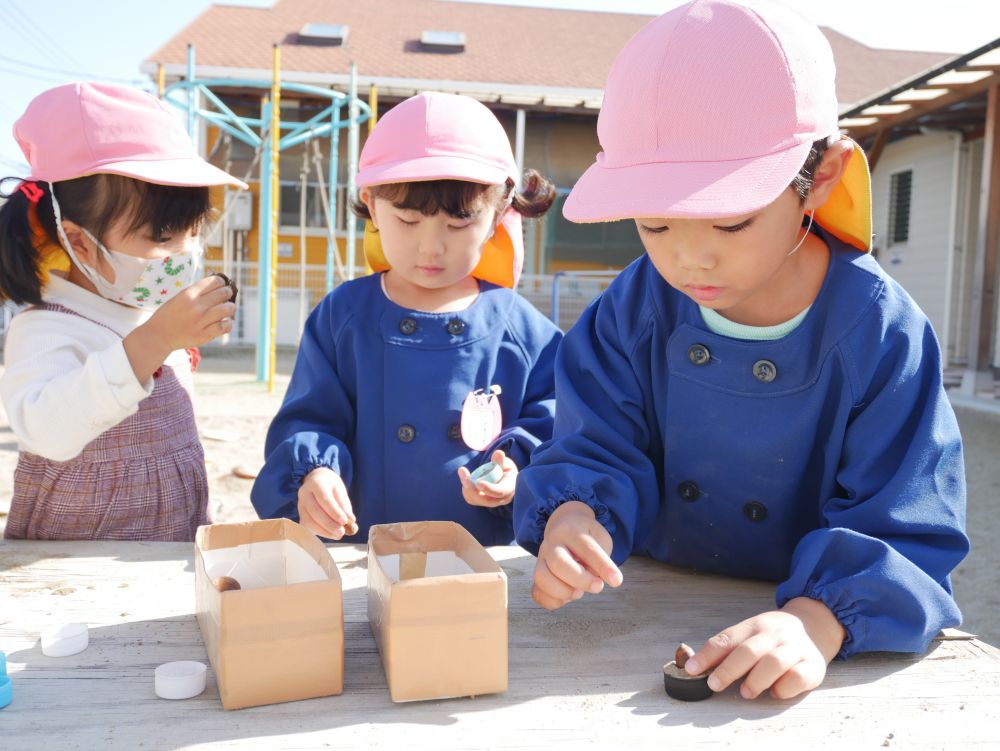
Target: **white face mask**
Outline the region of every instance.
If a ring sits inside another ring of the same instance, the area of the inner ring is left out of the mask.
[[[81,262],[75,254],[62,226],[60,209],[54,195],[50,190],[59,238],[63,247],[79,270],[93,283],[99,294],[107,299],[141,309],[155,309],[201,278],[201,248],[191,251],[184,251],[153,259],[140,258],[109,249],[87,230],[81,228],[103,253],[114,274],[114,281],[110,282],[96,269]]]

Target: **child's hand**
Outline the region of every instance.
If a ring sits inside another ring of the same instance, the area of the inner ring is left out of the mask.
[[[155,323],[158,331],[171,351],[201,345],[232,329],[232,318],[236,311],[235,303],[231,302],[232,290],[220,276],[213,275],[200,280],[183,290],[156,310],[148,323]]]
[[[823,603],[806,597],[799,597],[789,601],[780,611],[771,611],[755,616],[725,630],[711,639],[685,664],[688,674],[696,675],[715,668],[708,680],[709,687],[715,691],[723,690],[735,681],[745,676],[740,692],[744,698],[752,699],[769,689],[774,698],[787,699],[819,686],[825,676],[826,666],[839,651],[846,634],[842,625]]]
[[[612,540],[608,532],[596,519],[592,509],[579,501],[570,501],[562,504],[554,511],[547,522],[534,573],[533,599],[543,607],[553,610],[581,597],[586,592],[596,594],[602,591],[605,583],[613,587],[619,586],[623,580],[621,572],[611,559]]]
[[[510,504],[513,498],[518,470],[514,462],[500,450],[495,450],[491,456],[491,461],[500,466],[504,472],[498,482],[492,484],[481,480],[477,487],[470,479],[470,472],[464,467],[458,469],[458,475],[462,485],[462,494],[467,503],[474,506],[495,507]]]
[[[232,329],[232,318],[236,310],[235,304],[230,301],[232,290],[219,276],[209,276],[188,287],[157,309],[145,323],[137,327],[124,338],[126,353],[138,380],[144,383],[159,368],[170,353],[176,350],[199,346]]]
[[[346,488],[340,476],[330,468],[318,467],[310,472],[305,478],[298,492],[298,509],[300,524],[313,533],[326,538],[339,540],[347,533],[353,534],[357,532],[356,518],[353,512]]]

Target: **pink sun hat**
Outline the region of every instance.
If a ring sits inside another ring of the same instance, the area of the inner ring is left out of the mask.
[[[834,59],[828,42],[816,26],[786,6],[756,2],[752,8],[727,0],[694,0],[651,21],[630,40],[612,64],[598,121],[598,137],[603,150],[577,183],[563,206],[566,218],[579,223],[642,217],[713,218],[751,213],[773,202],[790,184],[804,163],[814,141],[839,133]]]
[[[365,144],[360,157],[356,184],[360,187],[389,183],[453,179],[486,184],[503,184],[509,178],[518,184],[519,174],[507,134],[496,117],[485,105],[470,97],[436,92],[424,92],[405,100],[388,111],[378,122]]]
[[[115,174],[163,185],[196,187],[226,184],[245,189],[247,185],[200,157],[182,124],[163,102],[144,92],[131,88],[88,82],[78,82],[55,87],[40,94],[30,102],[25,112],[14,124],[13,133],[32,170],[31,180],[56,182],[99,173]]]

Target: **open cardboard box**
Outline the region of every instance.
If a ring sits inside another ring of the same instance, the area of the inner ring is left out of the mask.
[[[507,581],[500,566],[467,530],[454,522],[413,522],[371,526],[369,533],[368,562],[368,618],[381,654],[392,700],[396,702],[481,695],[506,691],[508,680]]]
[[[315,536],[288,519],[276,519],[242,523],[201,526],[197,531],[195,545],[197,619],[226,710],[339,694],[343,686],[343,601],[340,575],[325,546]],[[242,589],[220,592],[213,582],[220,576],[230,576],[238,581]]]

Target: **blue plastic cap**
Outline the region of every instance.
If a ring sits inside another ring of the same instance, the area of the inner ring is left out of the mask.
[[[0,651],[0,708],[6,707],[12,701],[12,684],[7,675],[6,664],[6,658],[4,653]]]

